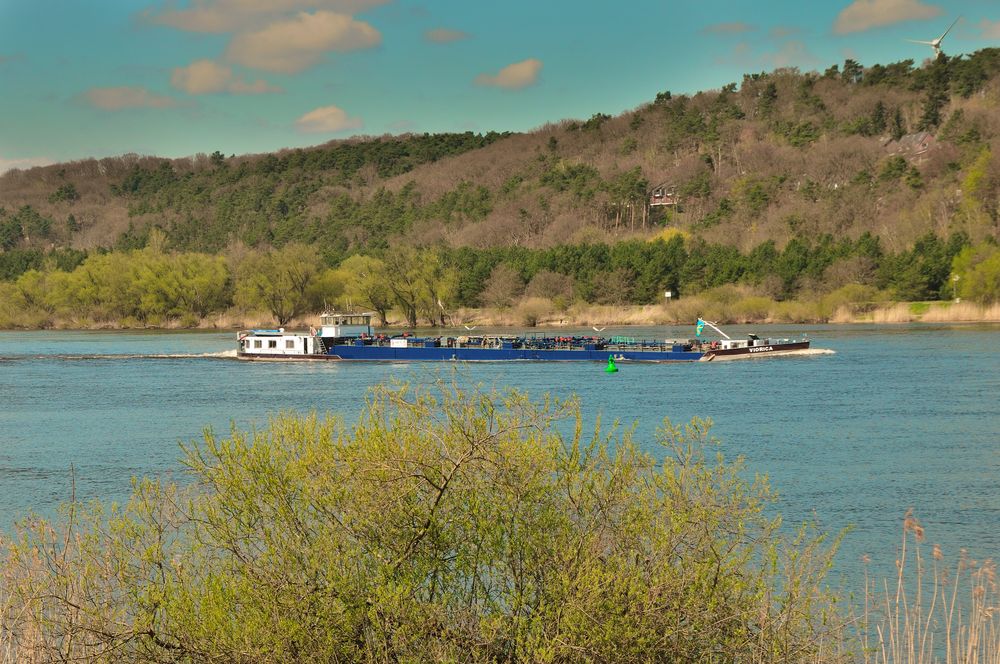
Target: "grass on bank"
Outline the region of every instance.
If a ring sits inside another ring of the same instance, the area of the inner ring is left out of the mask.
[[[825,295],[809,299],[779,301],[756,293],[747,287],[725,286],[667,303],[650,305],[568,303],[539,297],[526,297],[505,308],[456,309],[447,313],[445,320],[452,328],[465,325],[533,327],[588,327],[592,325],[689,325],[699,317],[725,324],[819,323],[1000,322],[1000,303],[982,305],[970,302],[892,302],[887,295],[869,287],[850,285]],[[201,318],[195,316],[110,319],[90,317],[83,312],[70,316],[38,308],[17,306],[11,301],[0,300],[0,329],[232,329],[275,325],[273,318],[265,312],[247,312],[235,308]],[[287,325],[288,329],[307,329],[316,323],[315,316],[303,316]],[[389,326],[402,327],[406,323],[401,312],[389,311]]]
[[[967,302],[893,302],[887,294],[865,286],[849,285],[827,294],[810,298],[779,301],[759,294],[747,287],[723,286],[667,303],[652,305],[575,304],[559,308],[545,298],[526,298],[509,308],[501,310],[491,309],[460,310],[452,316],[453,320],[469,324],[535,326],[644,325],[689,325],[699,317],[725,324],[812,323],[850,323],[865,322],[888,323],[917,322],[1000,322],[1000,303],[983,305]]]

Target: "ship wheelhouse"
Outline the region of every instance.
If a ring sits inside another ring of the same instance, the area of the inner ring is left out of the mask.
[[[354,338],[364,336],[372,336],[371,313],[346,313],[326,312],[320,316],[321,327],[317,336],[328,338]]]

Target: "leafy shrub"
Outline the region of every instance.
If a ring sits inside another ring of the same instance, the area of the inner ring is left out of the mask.
[[[282,414],[251,434],[234,430],[225,440],[207,432],[203,444],[186,447],[184,460],[195,480],[186,489],[150,479],[136,481],[130,502],[122,508],[67,506],[63,522],[27,521],[5,547],[0,568],[0,636],[11,652],[40,660],[135,661],[729,661],[784,662],[830,658],[840,639],[833,598],[821,587],[829,556],[819,537],[804,530],[789,539],[765,512],[774,499],[764,479],[745,480],[742,462],[723,459],[703,419],[678,428],[666,420],[657,435],[657,453],[644,453],[629,431],[584,436],[578,404],[550,399],[536,405],[519,392],[487,393],[440,384],[435,390],[377,388],[358,424],[350,429],[335,420]]]

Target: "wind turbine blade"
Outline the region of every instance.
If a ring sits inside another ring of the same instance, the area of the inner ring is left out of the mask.
[[[944,39],[944,38],[957,23],[962,17],[960,15],[938,39],[937,41],[939,42]]]
[[[906,41],[913,43],[923,44],[930,45],[934,46],[934,42],[930,41],[906,39]]]

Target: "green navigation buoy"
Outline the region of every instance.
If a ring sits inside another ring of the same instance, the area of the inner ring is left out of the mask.
[[[613,356],[609,354],[608,362],[607,366],[605,370],[606,373],[614,373],[619,371],[615,364]]]

